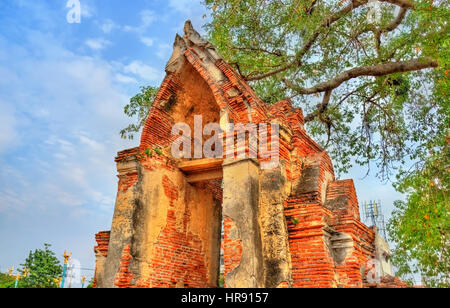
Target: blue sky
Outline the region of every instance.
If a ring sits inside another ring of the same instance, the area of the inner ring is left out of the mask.
[[[202,18],[206,12],[200,2],[188,0],[138,0],[131,2],[116,0],[81,0],[82,10],[81,24],[68,24],[66,0],[38,1],[12,0],[0,2],[0,165],[0,271],[4,272],[12,265],[19,266],[31,250],[42,247],[44,242],[50,243],[60,258],[66,248],[81,262],[82,268],[93,269],[95,265],[93,250],[95,233],[101,230],[109,230],[113,212],[117,183],[114,157],[119,150],[137,146],[139,138],[135,141],[120,140],[119,131],[130,122],[123,112],[123,108],[130,98],[144,85],[159,85],[164,75],[164,66],[170,55],[175,33],[181,33],[185,19],[190,19],[199,31],[206,19]],[[371,176],[362,180],[366,169],[354,168],[342,178],[354,177],[359,200],[381,199],[387,217],[395,199],[403,198],[388,185]],[[84,274],[91,276],[93,272],[86,270]]]

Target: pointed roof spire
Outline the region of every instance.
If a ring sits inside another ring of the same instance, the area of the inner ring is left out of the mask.
[[[185,32],[184,38],[191,42],[191,43],[200,47],[205,47],[208,45],[210,45],[208,41],[204,40],[198,32],[194,29],[192,24],[190,20],[185,21],[184,30],[184,34]]]

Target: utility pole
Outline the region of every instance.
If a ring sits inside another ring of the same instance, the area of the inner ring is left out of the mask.
[[[67,254],[67,250],[65,250],[64,255],[64,262],[62,278],[61,283],[61,288],[64,288],[65,278],[67,269],[67,265],[68,261],[71,256],[72,253]]]
[[[15,283],[14,288],[17,288],[19,277],[20,279],[20,275],[18,274],[14,276],[13,274],[14,270],[14,266],[13,265],[10,269],[9,267],[8,274],[11,277],[15,277],[16,281],[15,279]]]
[[[384,238],[386,241],[387,239],[386,234],[386,230],[384,216],[382,212],[381,202],[379,200],[378,202],[374,201],[369,201],[368,203],[364,201],[363,207],[364,205],[365,221],[366,223],[370,223],[373,225],[372,226],[376,227],[378,234]]]
[[[16,278],[15,283],[14,289],[15,288],[17,288],[19,279],[22,277],[20,276],[22,275],[18,274],[14,277]]]

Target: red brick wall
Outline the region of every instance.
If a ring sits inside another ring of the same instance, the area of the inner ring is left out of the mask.
[[[94,247],[94,251],[96,255],[100,254],[101,257],[105,257],[106,259],[108,252],[108,248],[110,236],[110,231],[104,231],[100,232],[95,235],[95,239],[98,245]],[[97,264],[96,262],[96,266],[93,283],[93,288],[95,288],[97,283],[97,278],[96,280],[97,272]]]
[[[117,176],[119,177],[118,190],[120,192],[124,193],[137,182],[138,178],[138,173],[136,172],[130,172],[123,175]]]
[[[360,222],[360,218],[357,198],[352,180],[334,181],[326,176],[327,172],[334,178],[334,173],[331,161],[327,153],[319,150],[314,142],[302,135],[303,130],[297,130],[295,137],[296,151],[305,157],[305,162],[297,169],[299,181],[291,196],[286,200],[285,212],[289,234],[289,240],[292,262],[292,275],[295,287],[362,287],[363,276],[361,270],[373,255],[373,248],[374,234],[372,230]],[[334,232],[339,232],[349,234],[353,241],[353,252],[346,258],[342,264],[337,264],[330,247],[329,236],[326,232],[328,228]],[[326,200],[322,200],[323,192],[326,196]],[[326,187],[326,192],[321,191]],[[307,174],[305,170],[309,170]]]
[[[349,179],[350,180],[341,180],[332,182],[328,185],[327,190],[327,199],[330,203],[338,199],[345,200],[346,206],[341,209],[336,209],[332,212],[337,216],[336,219],[345,218],[343,217],[349,216],[355,218],[356,220],[360,220],[360,216],[358,202],[353,180]]]
[[[156,146],[164,147],[174,138],[171,134],[172,127],[175,123],[168,113],[163,110],[164,105],[180,88],[179,82],[174,74],[166,76],[162,84],[151,109],[150,110],[149,115],[142,131],[140,146],[141,152],[148,148],[152,149]]]
[[[173,210],[169,210],[167,225],[160,234],[158,242],[152,262],[152,269],[153,273],[150,278],[152,287],[175,288],[179,282],[185,282],[180,287],[195,288],[203,288],[208,287],[207,278],[207,269],[202,251],[202,244],[200,239],[190,234],[182,233],[177,231],[175,226],[176,220]],[[186,215],[185,220],[190,220],[189,215]]]
[[[152,149],[156,147],[164,147],[170,144],[170,143],[175,137],[171,135],[172,128],[175,123],[168,113],[157,107],[153,107],[150,112],[149,116],[143,130],[142,134],[140,147],[141,151],[143,151],[148,148]]]
[[[170,201],[167,217],[167,223],[165,227],[159,235],[153,258],[151,262],[152,275],[150,277],[150,282],[153,287],[173,288],[182,283],[181,287],[195,288],[208,287],[207,276],[207,267],[201,240],[188,231],[188,224],[193,222],[189,208],[186,206],[183,218],[183,230],[179,230],[176,225],[177,220],[175,212],[174,203],[179,197],[177,187],[165,176],[162,184],[164,192]]]
[[[130,271],[129,266],[132,259],[132,257],[130,253],[130,245],[127,245],[124,249],[122,253],[122,256],[120,260],[120,266],[115,279],[114,285],[119,288],[128,288],[132,287],[131,282],[132,278],[133,280],[134,275],[130,273]]]
[[[236,236],[238,232],[237,227],[233,220],[226,217],[224,220],[224,242],[223,240],[224,257],[225,277],[235,268],[239,265],[242,257],[242,241],[238,238],[232,238],[231,233],[233,228]]]
[[[332,203],[338,200],[341,205],[333,209],[333,215],[330,221],[330,226],[334,228],[336,231],[348,234],[353,238],[354,250],[351,256],[346,259],[345,263],[336,267],[336,271],[339,278],[339,286],[346,287],[362,287],[364,273],[362,271],[368,260],[374,256],[374,245],[375,235],[374,231],[363,224],[360,220],[360,216],[357,198],[353,182],[352,180],[344,180],[330,183],[327,194],[327,201]]]
[[[309,203],[306,196],[290,197],[286,203],[285,210],[285,214],[287,221],[289,236],[289,243],[291,255],[293,285],[295,288],[314,287],[332,287],[334,283],[334,264],[327,247],[325,241],[323,228],[326,226],[326,217],[331,213],[318,203]]]

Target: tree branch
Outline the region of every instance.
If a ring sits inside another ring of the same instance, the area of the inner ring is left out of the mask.
[[[283,54],[281,50],[279,50],[271,51],[263,48],[253,47],[245,47],[231,46],[228,48],[239,50],[246,50],[258,52],[262,52],[268,54],[274,55],[279,57],[284,55]]]
[[[230,65],[235,65],[237,69],[239,74],[242,76],[242,74],[239,63],[237,62],[232,62],[234,63],[230,63]]]
[[[382,2],[387,2],[398,6],[402,8],[406,8],[413,9],[415,7],[413,3],[408,0],[378,0]]]
[[[255,81],[259,80],[275,75],[284,71],[296,65],[297,61],[294,61],[277,69],[272,71],[255,76],[254,77],[244,76],[244,80],[249,81]]]
[[[306,42],[297,54],[294,60],[287,64],[275,70],[255,76],[251,77],[248,76],[243,78],[247,81],[255,81],[263,79],[277,74],[284,71],[297,65],[301,66],[301,61],[304,56],[311,48],[321,33],[321,29],[329,27],[345,15],[355,9],[367,3],[369,0],[363,0],[359,1],[357,0],[353,0],[352,2],[342,9],[336,13],[325,19],[322,23],[313,34]],[[407,0],[400,0],[405,1]]]
[[[389,32],[395,30],[401,23],[406,15],[408,8],[402,7],[399,12],[397,16],[391,24],[386,27],[382,29],[380,29],[382,33],[383,32]]]
[[[294,60],[287,64],[277,69],[265,73],[250,77],[251,76],[246,76],[243,78],[247,81],[256,81],[276,75],[295,66],[301,66],[302,57],[310,50],[314,43],[322,32],[320,31],[324,28],[327,28],[344,16],[359,7],[368,3],[368,0],[352,0],[352,2],[342,9],[324,20],[322,23],[313,34],[306,42],[297,54]],[[405,16],[408,9],[413,9],[415,5],[408,0],[378,0],[381,2],[387,2],[401,7],[399,14],[392,24],[385,29],[381,30],[381,32],[388,32],[393,30],[399,26]]]
[[[317,105],[317,110],[309,114],[305,117],[305,123],[312,121],[312,120],[318,116],[319,116],[325,112],[327,108],[331,97],[332,91],[333,90],[330,90],[326,91],[323,98],[322,103]]]
[[[328,91],[336,88],[346,81],[362,76],[382,76],[397,73],[415,71],[428,68],[437,67],[439,63],[435,60],[427,58],[425,59],[414,59],[409,61],[391,62],[383,64],[371,66],[364,66],[351,69],[342,73],[329,81],[321,83],[311,88],[301,88],[284,79],[283,81],[286,85],[288,87],[300,94],[311,94]]]
[[[380,46],[381,42],[381,34],[393,31],[394,30],[399,26],[405,17],[409,9],[407,8],[401,8],[398,14],[394,20],[388,26],[379,29],[374,26],[367,25],[362,29],[358,32],[349,38],[354,39],[365,33],[369,32],[373,32],[375,36],[377,50]]]

